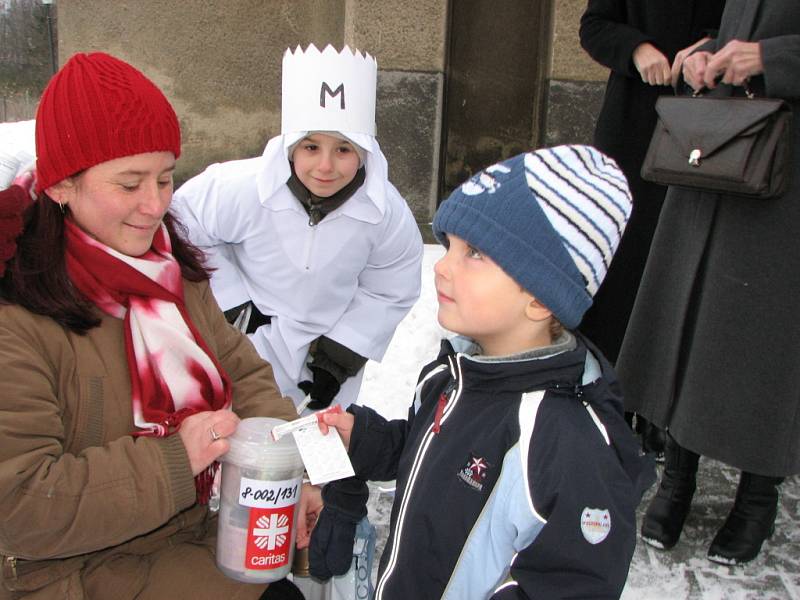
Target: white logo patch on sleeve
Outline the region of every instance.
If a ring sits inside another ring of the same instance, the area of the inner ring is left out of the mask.
[[[606,539],[610,532],[611,526],[610,512],[606,509],[599,509],[586,507],[582,510],[580,524],[582,533],[585,539],[591,544],[596,544],[600,543]]]

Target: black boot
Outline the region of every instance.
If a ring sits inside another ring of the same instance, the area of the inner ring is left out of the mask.
[[[665,465],[660,485],[645,514],[640,534],[645,542],[660,549],[671,549],[677,543],[690,508],[696,485],[696,475],[698,467],[699,455],[680,446],[668,433],[665,444]]]
[[[735,565],[753,560],[759,553],[764,540],[771,536],[774,531],[774,524],[777,513],[778,497],[778,486],[784,478],[768,477],[742,471],[734,505],[723,526],[716,535],[708,550],[708,558],[712,561],[724,564]]]

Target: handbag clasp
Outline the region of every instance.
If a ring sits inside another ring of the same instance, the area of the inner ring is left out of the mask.
[[[702,153],[700,149],[695,149],[690,152],[688,163],[692,166],[697,167],[701,166],[700,165],[700,160]]]

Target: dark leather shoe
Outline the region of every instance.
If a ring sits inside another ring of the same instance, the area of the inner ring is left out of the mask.
[[[692,500],[696,487],[696,474],[698,466],[699,455],[680,446],[671,436],[667,434],[665,444],[665,467],[659,487],[646,512],[642,523],[641,534],[643,541],[659,549],[670,549],[676,545],[680,537]]]
[[[757,557],[764,541],[773,534],[778,502],[778,486],[784,479],[757,475],[742,471],[734,505],[723,526],[717,533],[708,550],[708,559],[714,562],[730,565],[736,565],[748,562]]]

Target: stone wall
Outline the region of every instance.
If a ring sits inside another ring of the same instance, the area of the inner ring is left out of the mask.
[[[184,137],[184,150],[175,179],[184,180],[213,162],[260,155],[267,140],[280,132],[281,64],[285,48],[314,43],[321,48],[330,43],[340,49],[345,43],[376,55],[379,64],[377,125],[378,138],[390,164],[390,177],[421,219],[427,218],[435,201],[433,184],[438,157],[446,5],[439,0],[399,3],[382,0],[243,0],[224,2],[190,0],[166,5],[158,0],[117,3],[104,0],[60,0],[60,55],[65,59],[77,51],[104,50],[133,63],[157,83],[169,98],[180,118]]]
[[[385,0],[194,0],[166,4],[156,0],[109,2],[105,0],[58,0],[59,54],[62,63],[75,52],[101,50],[115,54],[139,67],[163,89],[180,115],[185,146],[176,177],[179,183],[213,162],[260,155],[267,140],[280,131],[281,61],[285,48],[312,42],[321,47],[329,42],[338,48],[345,44],[368,51],[378,58],[378,139],[389,161],[391,179],[407,199],[421,225],[429,222],[441,194],[446,193],[445,174],[452,171],[454,180],[462,178],[493,157],[473,156],[469,165],[456,165],[447,153],[443,134],[458,113],[448,114],[445,95],[451,60],[453,2],[473,3],[475,10],[492,19],[492,9],[516,12],[522,18],[531,11],[528,0],[417,0],[408,3]],[[520,85],[527,107],[517,107],[516,130],[498,148],[501,155],[541,144],[590,141],[607,71],[592,62],[578,44],[578,25],[586,0],[541,0],[542,22],[530,27],[530,36],[536,37],[536,57],[530,59],[529,39],[523,44],[516,32],[502,41],[513,56],[515,49],[524,54],[509,77],[513,80],[531,79],[535,86]],[[494,85],[490,71],[480,70],[486,86]],[[466,149],[471,140],[468,129],[460,144]],[[476,152],[480,151],[480,138],[472,140]]]
[[[260,154],[267,140],[280,130],[281,62],[285,48],[312,42],[318,45],[341,43],[344,26],[344,0],[309,0],[210,2],[191,0],[166,4],[159,0],[138,0],[134,2],[109,2],[105,0],[59,0],[59,52],[62,62],[78,51],[103,50],[128,61],[148,75],[167,95],[180,118],[183,136],[183,154],[176,177],[180,180],[197,173],[212,162],[248,157]]]

